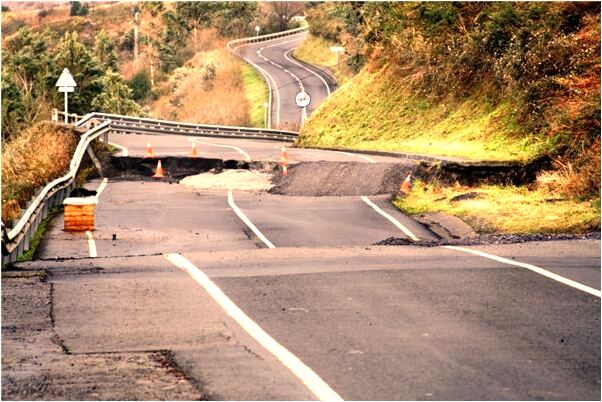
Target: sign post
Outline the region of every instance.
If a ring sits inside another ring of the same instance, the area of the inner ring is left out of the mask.
[[[259,36],[260,26],[255,26],[256,36],[256,37]]]
[[[330,49],[331,52],[336,54],[337,56],[337,68],[340,68],[340,54],[345,52],[345,48],[341,46],[334,46],[330,47]]]
[[[303,90],[299,92],[298,92],[295,98],[295,101],[298,107],[302,108],[302,113],[301,122],[302,126],[304,122],[307,117],[307,111],[306,107],[311,103],[311,97],[308,93]]]
[[[267,128],[271,128],[269,127],[268,126],[268,109],[269,105],[268,102],[264,102],[263,104],[264,110],[264,126]]]
[[[72,76],[67,68],[64,69],[56,84],[59,92],[64,92],[65,120],[65,124],[68,124],[68,92],[74,92],[74,89],[77,85]]]

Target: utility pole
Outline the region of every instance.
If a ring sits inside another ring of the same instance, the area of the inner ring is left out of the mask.
[[[138,64],[138,26],[139,12],[136,12],[135,15],[134,36],[134,65],[137,70]]]

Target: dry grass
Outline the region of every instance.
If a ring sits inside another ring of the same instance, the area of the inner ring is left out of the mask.
[[[427,184],[417,179],[409,196],[395,200],[395,205],[405,213],[416,214],[431,212],[441,212],[460,217],[473,227],[478,233],[583,233],[600,230],[600,200],[586,201],[568,197],[546,188],[542,183],[537,189],[530,189],[525,186],[518,187],[510,186],[490,186],[470,187],[458,185],[448,187],[437,184]],[[476,191],[479,195],[475,198],[452,201],[452,197]],[[550,177],[541,177],[541,182]]]
[[[195,123],[233,125],[246,125],[250,124],[248,100],[245,95],[241,67],[241,62],[236,59],[224,48],[197,53],[184,67],[175,70],[170,79],[169,93],[163,96],[151,105],[155,118],[184,121]],[[203,86],[203,77],[209,64],[215,65],[216,73],[212,87]]]
[[[72,129],[48,122],[40,122],[26,130],[3,145],[1,169],[2,173],[2,220],[5,224],[18,217],[20,210],[35,193],[37,189],[63,174],[67,170],[79,138],[79,133]]]

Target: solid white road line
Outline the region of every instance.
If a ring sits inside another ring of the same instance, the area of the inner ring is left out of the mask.
[[[127,148],[116,143],[112,142],[109,141],[108,144],[113,146],[121,150],[121,156],[127,157],[128,155],[129,157],[129,153]]]
[[[91,231],[86,231],[85,233],[87,238],[89,251],[89,255],[92,259],[97,257],[97,251],[94,239]],[[95,196],[97,203],[101,194],[107,186],[108,182],[108,178],[104,178],[96,191],[96,196]]]
[[[106,187],[108,183],[108,178],[103,178],[103,179],[96,191],[96,196],[97,202],[102,192],[103,192]]]
[[[415,241],[419,240],[413,233],[402,224],[389,214],[384,211],[365,196],[361,196],[362,201],[363,201],[371,207],[377,212],[388,220],[410,238]]]
[[[228,148],[233,149],[240,153],[245,159],[245,161],[250,162],[251,158],[249,154],[240,148],[239,147],[227,145],[210,143],[206,142],[200,141],[193,137],[188,137],[188,141],[203,145],[207,145],[210,146]]]
[[[314,71],[305,66],[304,65],[289,57],[288,54],[296,48],[293,48],[284,53],[284,57],[290,62],[300,67],[314,75],[320,79],[324,84],[326,88],[328,96],[331,94],[330,88],[329,88],[328,84],[323,77]]]
[[[96,258],[97,256],[97,252],[94,239],[92,235],[91,231],[86,231],[85,233],[88,239],[89,256],[92,258]]]
[[[108,144],[117,148],[120,149],[122,156],[129,156],[127,148],[124,147],[116,143],[109,141]],[[103,142],[103,139],[102,138],[98,139],[102,142]]]
[[[237,215],[255,234],[263,243],[267,245],[268,248],[276,248],[274,244],[269,241],[250,220],[234,202],[233,197],[232,190],[228,190],[228,204],[234,211]]]
[[[348,152],[340,151],[334,151],[334,152],[352,157],[358,157],[368,161],[368,162],[372,163],[376,163],[376,161],[369,157],[365,155],[352,153]]]
[[[164,257],[173,264],[188,273],[224,310],[229,316],[233,319],[251,336],[262,346],[272,354],[306,385],[309,390],[321,401],[342,401],[343,399],[310,368],[268,334],[236,305],[206,274],[184,257],[178,254],[168,254]]]
[[[569,286],[593,295],[600,298],[602,294],[599,290],[595,289],[572,280],[553,273],[542,268],[530,264],[519,262],[480,251],[473,249],[455,246],[442,246],[445,248],[465,252],[507,264],[525,268],[544,276]]]

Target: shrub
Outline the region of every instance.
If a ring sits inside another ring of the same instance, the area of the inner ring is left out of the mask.
[[[1,168],[2,176],[2,221],[6,224],[12,219],[17,218],[13,215],[18,212],[15,202],[24,207],[26,203],[34,194],[37,189],[65,173],[68,168],[80,134],[71,128],[48,122],[39,122],[3,144]]]
[[[152,89],[151,86],[150,75],[147,70],[142,70],[137,73],[134,76],[128,83],[128,84],[132,91],[132,97],[135,101],[139,101],[147,97]]]

